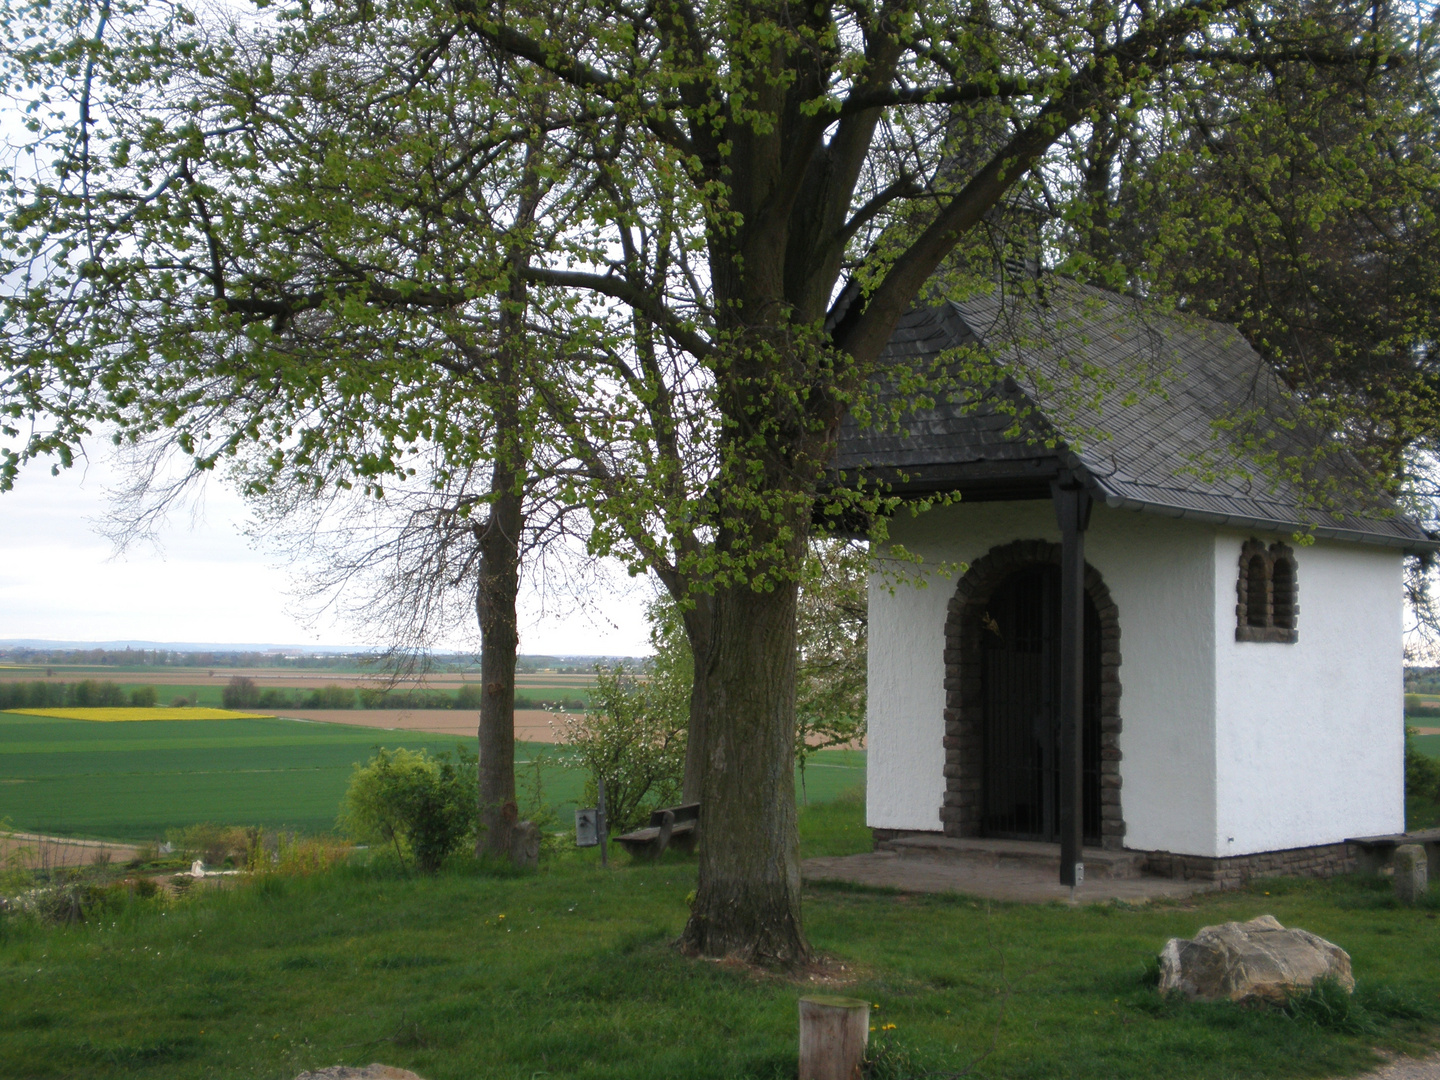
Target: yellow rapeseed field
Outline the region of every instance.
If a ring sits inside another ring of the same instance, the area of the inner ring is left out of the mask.
[[[11,713],[54,718],[104,722],[127,721],[250,719],[270,718],[274,714],[261,714],[200,707],[98,707],[94,708],[33,708],[4,710]]]

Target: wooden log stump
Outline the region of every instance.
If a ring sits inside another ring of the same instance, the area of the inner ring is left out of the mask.
[[[799,1080],[859,1080],[862,1074],[864,1054],[868,1042],[870,1002],[861,999],[833,996],[809,996],[799,1000]]]
[[[1402,844],[1395,849],[1394,860],[1394,888],[1397,899],[1403,904],[1416,904],[1425,897],[1428,884],[1428,863],[1425,848],[1418,844]]]

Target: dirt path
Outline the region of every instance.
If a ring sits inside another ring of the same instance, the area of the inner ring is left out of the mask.
[[[1363,1075],[1368,1080],[1440,1080],[1440,1052],[1420,1059],[1404,1057],[1398,1058],[1380,1069]]]
[[[100,861],[127,862],[137,857],[137,849],[130,845],[94,840],[63,838],[30,833],[0,833],[0,864],[19,869],[42,869],[88,865]]]

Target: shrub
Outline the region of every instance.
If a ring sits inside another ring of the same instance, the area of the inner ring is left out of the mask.
[[[225,708],[232,709],[252,708],[258,705],[260,700],[260,693],[253,680],[243,676],[233,676],[222,691],[222,702]]]
[[[591,712],[565,717],[563,742],[575,748],[590,774],[583,799],[592,806],[598,794],[597,777],[604,777],[608,830],[613,836],[644,824],[652,810],[679,802],[683,777],[688,716],[688,685],[683,691],[662,678],[641,679],[617,666],[612,669],[598,668]]]
[[[457,748],[458,767],[448,753],[433,757],[426,751],[380,749],[367,764],[355,768],[347,790],[339,822],[341,828],[356,839],[391,846],[402,863],[412,862],[423,872],[432,873],[473,834],[477,819],[476,758],[461,746]]]
[[[310,693],[305,704],[307,708],[316,709],[350,709],[355,707],[356,695],[354,689],[331,684]]]
[[[186,696],[180,695],[171,699],[171,707],[181,708],[188,707],[192,704],[191,700]]]
[[[1420,751],[1414,744],[1414,729],[1407,728],[1405,746],[1405,794],[1407,798],[1419,798],[1433,801],[1440,800],[1440,761]]]
[[[142,708],[155,707],[158,702],[158,693],[156,688],[152,686],[135,687],[130,694],[130,703],[132,707]]]
[[[1423,704],[1423,699],[1419,694],[1413,693],[1408,693],[1404,695],[1404,711],[1407,715],[1419,712]]]
[[[456,696],[454,707],[458,709],[469,710],[479,710],[483,693],[481,685],[477,683],[466,683],[461,686]]]
[[[83,680],[73,686],[70,703],[77,707],[111,707],[125,705],[125,694],[118,685],[108,681]]]
[[[167,830],[167,839],[177,851],[200,857],[207,867],[220,867],[228,864],[233,867],[245,867],[257,862],[262,832],[257,828],[250,828],[202,823],[182,829]]]

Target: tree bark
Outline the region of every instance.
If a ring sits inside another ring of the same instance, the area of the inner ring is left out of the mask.
[[[699,887],[681,942],[688,950],[710,956],[737,956],[750,962],[789,967],[805,959],[810,951],[801,927],[800,890],[793,770],[796,584],[791,582],[760,592],[743,583],[715,592],[713,636],[704,663],[705,722],[702,741],[704,770],[701,785]]]
[[[492,405],[495,445],[487,522],[477,532],[480,555],[476,605],[482,641],[481,667],[483,688],[478,727],[478,774],[479,830],[475,852],[517,861],[514,830],[519,818],[514,771],[514,708],[518,629],[516,612],[519,584],[521,534],[525,524],[525,491],[530,458],[522,409],[522,384],[527,375],[525,317],[529,300],[525,274],[530,258],[525,233],[533,223],[540,196],[537,166],[542,142],[536,137],[528,144],[511,240],[506,253],[509,284],[498,314]]]
[[[514,490],[516,477],[513,471],[496,467],[492,480],[493,500],[487,522],[478,535],[481,556],[477,588],[476,610],[482,639],[481,671],[483,691],[480,706],[478,732],[478,792],[480,828],[475,854],[511,858],[515,825],[518,820],[514,767],[514,677],[518,646],[516,607],[519,583],[519,538],[524,519],[521,496]]]
[[[682,785],[682,803],[701,802],[704,770],[704,742],[706,729],[707,681],[703,676],[713,634],[713,600],[707,596],[691,597],[695,607],[685,612],[683,620],[692,655],[694,674],[689,705],[689,725],[687,731],[686,755]]]

